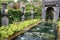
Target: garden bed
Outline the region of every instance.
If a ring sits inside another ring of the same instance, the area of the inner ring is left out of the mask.
[[[11,40],[56,40],[57,36],[56,35],[56,29],[55,29],[57,25],[56,25],[52,22],[53,23],[49,22],[44,22],[46,21],[42,22],[41,22],[30,29],[22,34],[21,34],[17,36],[13,39]],[[52,25],[53,25],[53,26],[52,27]],[[43,38],[40,38],[41,37]]]
[[[0,27],[0,40],[4,40],[6,38],[10,40],[10,39],[12,39],[17,36],[18,34],[24,33],[26,31],[33,27],[34,25],[37,25],[39,23],[40,20],[38,19],[27,20],[27,21],[19,22],[19,23],[13,23],[13,24],[9,24],[9,26],[2,26]],[[27,28],[25,29],[25,28]],[[26,30],[26,29],[28,29]]]
[[[38,22],[26,28],[21,31],[14,33],[15,34],[8,38],[10,39],[7,40],[12,40],[13,39],[17,36],[22,34],[23,33],[27,32],[29,30],[33,27],[39,24],[39,23],[42,21]]]

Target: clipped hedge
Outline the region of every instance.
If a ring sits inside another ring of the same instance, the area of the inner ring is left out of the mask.
[[[33,6],[35,5],[27,4],[26,6],[26,10],[28,14],[30,13],[31,15],[31,12],[30,12],[33,7],[34,13],[34,18],[40,19],[42,14],[42,9],[41,5],[37,7]],[[30,17],[29,16],[29,18],[30,18]]]
[[[22,12],[20,10],[10,9],[8,12],[8,17],[10,21],[10,23],[14,21],[20,21],[21,20]]]
[[[34,11],[34,18],[40,19],[41,17],[42,11],[41,6],[37,7],[33,6],[35,5],[27,4],[25,8],[25,17],[27,21],[29,19],[30,21],[31,17],[31,11],[32,7]],[[21,18],[22,14],[21,9],[8,9],[8,14],[7,15],[9,19],[9,22],[12,23],[14,22],[12,21],[21,21]],[[2,18],[0,15],[0,20]],[[1,13],[1,9],[0,11]],[[0,23],[1,23],[1,22],[0,21]]]
[[[42,14],[42,10],[41,6],[37,7],[34,7],[34,14],[35,18],[40,19]]]
[[[4,26],[0,27],[0,39],[3,38],[1,39],[8,38],[9,38],[9,36],[13,35],[15,32],[23,30],[25,28],[29,27],[29,26],[34,24],[40,21],[39,19],[31,19],[33,20],[29,20],[17,23],[9,24],[9,26]]]
[[[10,9],[8,12],[8,16],[10,20],[10,22],[15,21],[20,21],[21,19],[22,13],[20,9],[16,10],[17,9]],[[33,11],[34,9],[34,18],[36,18],[40,19],[41,17],[41,12],[42,14],[40,7],[34,7]],[[26,10],[25,15],[26,19],[31,19],[31,10],[27,9]],[[27,8],[28,8],[28,7],[27,6]]]

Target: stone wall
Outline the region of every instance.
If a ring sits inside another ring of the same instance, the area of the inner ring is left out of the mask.
[[[57,21],[59,17],[59,7],[52,7],[54,10],[54,14],[53,12],[54,16],[54,20]],[[46,17],[45,19],[46,15],[46,11],[48,7],[42,7],[42,19],[44,19],[45,21]]]
[[[60,6],[60,0],[47,0],[49,1],[45,0],[42,0],[42,19],[46,20],[45,19],[46,15],[46,10],[48,7],[52,7],[54,10],[54,19],[53,20],[57,21],[59,18]],[[47,6],[46,7],[46,5],[47,5]]]

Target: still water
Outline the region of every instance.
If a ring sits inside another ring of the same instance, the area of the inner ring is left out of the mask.
[[[15,38],[13,39],[16,40],[57,40],[57,35],[56,28],[56,24],[47,22],[42,22],[40,23],[32,28],[32,29],[29,30],[23,34],[18,36]]]

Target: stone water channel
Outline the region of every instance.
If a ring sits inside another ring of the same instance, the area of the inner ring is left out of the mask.
[[[14,40],[57,40],[57,33],[56,28],[56,24],[51,22],[43,22],[39,23],[39,24],[35,26],[31,29],[21,35],[20,35],[13,39]]]

